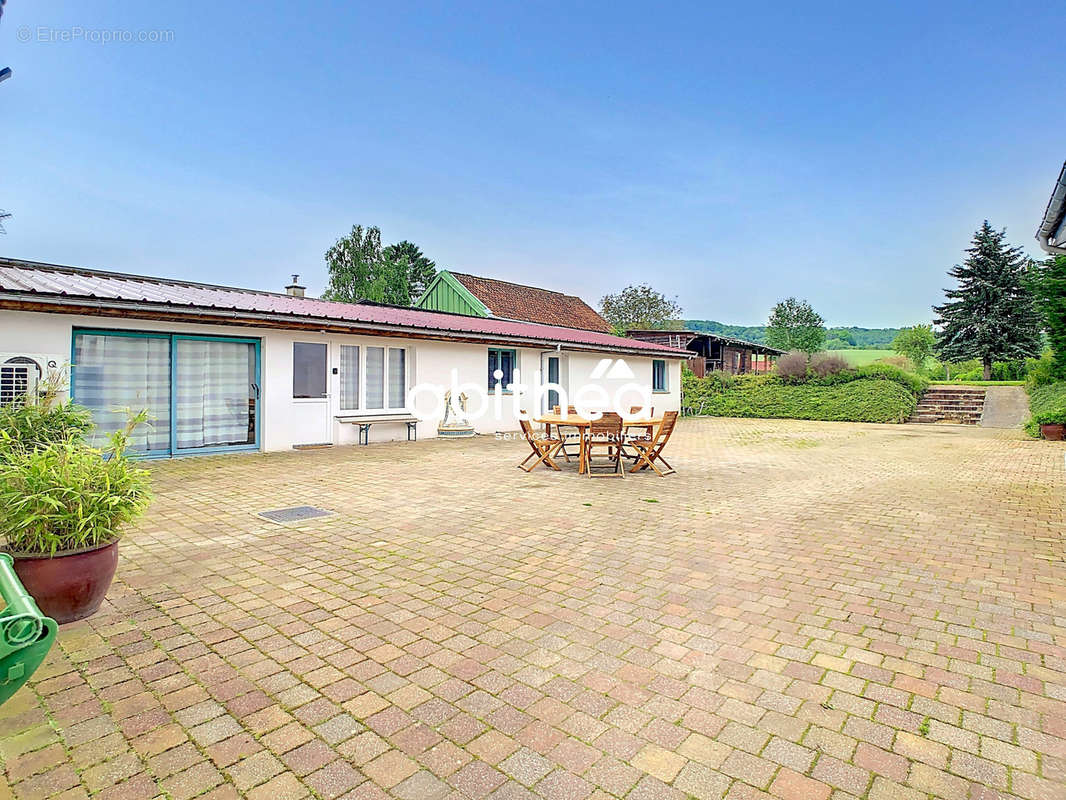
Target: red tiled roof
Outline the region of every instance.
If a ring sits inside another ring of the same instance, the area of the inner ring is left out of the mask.
[[[684,357],[685,351],[588,330],[367,303],[345,303],[283,294],[0,258],[0,300],[31,300],[59,310],[66,305],[128,309],[132,316],[155,309],[218,317],[220,323],[252,319],[284,326],[288,321],[335,323],[355,330],[412,331],[428,336],[488,339],[535,345],[560,345],[595,351],[658,354]]]
[[[449,271],[453,276],[497,317],[604,332],[610,332],[611,326],[593,309],[578,297],[539,288]]]

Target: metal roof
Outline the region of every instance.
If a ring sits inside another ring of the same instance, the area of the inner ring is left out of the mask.
[[[1056,254],[1066,254],[1066,162],[1064,164],[1057,182],[1054,188],[1036,237],[1043,249],[1049,253]]]
[[[361,332],[417,333],[425,337],[488,339],[533,345],[564,346],[576,349],[685,357],[683,350],[594,331],[492,318],[485,318],[370,303],[345,303],[269,292],[10,259],[0,257],[0,301],[35,301],[57,311],[83,307],[125,309],[133,316],[146,316],[153,310],[211,316],[213,321],[233,324],[247,319],[284,328],[298,322],[305,324],[328,323]]]
[[[750,349],[761,353],[776,354],[780,355],[787,352],[768,345],[708,331],[677,330],[663,329],[627,329],[627,334],[666,334],[684,336],[688,336],[690,340],[702,337],[722,343],[727,345]]]

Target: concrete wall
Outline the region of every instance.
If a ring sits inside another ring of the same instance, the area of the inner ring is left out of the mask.
[[[247,337],[261,339],[261,447],[265,450],[286,450],[297,444],[316,443],[350,444],[357,441],[357,427],[333,419],[340,411],[340,376],[331,370],[340,367],[340,345],[401,347],[406,350],[409,411],[426,418],[418,423],[418,437],[435,437],[439,416],[431,413],[437,404],[428,391],[419,391],[412,401],[410,390],[421,383],[448,388],[455,369],[462,384],[470,384],[472,399],[476,388],[487,390],[488,345],[368,336],[354,336],[233,326],[189,324],[30,312],[0,311],[0,361],[15,355],[28,355],[63,366],[70,361],[73,328],[131,330]],[[562,350],[558,352],[529,348],[516,348],[522,382],[532,384],[548,353],[561,356],[561,382],[569,388],[571,405],[580,390],[593,407],[610,407],[593,401],[602,394],[581,387],[600,386],[612,400],[626,383],[637,383],[651,390],[652,358],[626,356],[624,368],[614,369],[614,358],[608,354]],[[323,342],[329,346],[328,399],[306,400],[292,398],[292,354],[294,342]],[[490,397],[488,414],[471,421],[478,433],[487,434],[518,429],[514,397],[505,393],[499,399]],[[680,409],[680,360],[668,360],[668,391],[651,396],[655,412]],[[407,438],[404,423],[374,425],[371,429],[371,441]],[[517,406],[538,411],[531,397],[520,397]],[[640,404],[635,391],[622,394],[626,403]],[[474,412],[478,401],[471,399],[469,409]],[[625,368],[632,372],[632,379],[625,376]]]

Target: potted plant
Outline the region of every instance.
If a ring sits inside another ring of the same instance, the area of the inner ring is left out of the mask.
[[[1066,410],[1055,411],[1039,413],[1034,416],[1034,422],[1038,424],[1042,438],[1052,441],[1063,441],[1066,428]]]
[[[146,412],[131,416],[125,428],[114,433],[106,447],[96,448],[84,441],[85,426],[75,425],[65,430],[61,423],[45,427],[49,435],[42,437],[17,422],[22,416],[69,416],[75,421],[84,418],[83,410],[67,402],[47,408],[32,402],[19,409],[6,409],[0,416],[0,531],[4,540],[3,549],[13,557],[15,572],[43,613],[62,623],[85,618],[98,610],[115,574],[119,541],[126,525],[142,513],[149,503],[148,471],[136,466],[125,453],[131,431],[146,420]]]

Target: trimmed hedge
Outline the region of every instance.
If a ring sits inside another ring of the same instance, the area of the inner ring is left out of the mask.
[[[786,418],[816,420],[864,422],[902,422],[914,412],[917,402],[916,395],[895,381],[875,378],[864,378],[834,385],[823,385],[813,382],[790,384],[765,376],[737,377],[733,387],[719,392],[685,393],[685,405],[700,415],[765,418]]]
[[[803,382],[807,385],[839,385],[863,379],[877,379],[895,382],[906,389],[915,396],[920,396],[929,387],[930,382],[925,378],[892,365],[881,363],[872,363],[819,378],[810,374]]]
[[[804,377],[784,377],[776,375],[745,375],[735,376],[720,372],[712,373],[701,379],[686,371],[682,383],[684,407],[699,415],[871,422],[902,422],[914,412],[918,398],[929,386],[929,380],[889,364],[873,363],[819,377],[810,372]]]
[[[1060,381],[1031,389],[1030,394],[1030,410],[1032,415],[1026,426],[1026,430],[1030,435],[1039,437],[1040,433],[1039,427],[1041,424],[1066,423],[1066,381]]]

